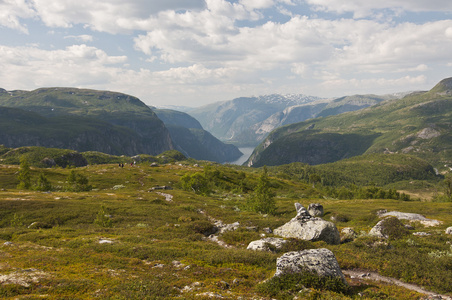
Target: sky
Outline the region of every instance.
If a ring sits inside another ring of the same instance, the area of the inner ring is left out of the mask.
[[[0,87],[9,90],[31,90],[42,87],[73,87],[116,91],[136,96],[149,105],[160,107],[169,105],[195,107],[239,97],[273,94],[302,94],[327,98],[358,94],[382,94],[430,89],[441,80],[452,76],[452,0],[442,0],[202,0],[0,0]]]

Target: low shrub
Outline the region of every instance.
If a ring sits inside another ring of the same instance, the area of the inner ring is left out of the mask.
[[[388,217],[381,221],[382,230],[381,230],[383,235],[387,236],[390,240],[394,240],[399,239],[409,234],[409,231],[399,219],[395,217]]]
[[[287,274],[280,276],[276,276],[265,282],[257,286],[258,292],[266,296],[281,299],[293,299],[293,296],[301,290],[308,288],[311,288],[319,290],[327,290],[343,294],[348,294],[350,290],[349,286],[338,277],[329,277],[321,276],[312,272],[306,271],[301,273]]]

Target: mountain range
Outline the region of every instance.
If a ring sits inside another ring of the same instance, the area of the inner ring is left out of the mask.
[[[204,132],[202,128],[198,128],[203,134],[196,134],[185,135],[183,139],[175,137],[177,143],[172,139],[170,131],[175,136],[175,129],[169,130],[153,111],[145,104],[137,98],[126,94],[104,91],[70,88],[42,88],[32,91],[7,91],[0,88],[0,143],[7,147],[36,146],[71,149],[79,151],[97,151],[115,155],[128,155],[145,154],[156,155],[168,150],[176,149],[182,150],[186,156],[221,162],[234,160],[241,155],[238,149],[234,146],[224,144]],[[206,155],[213,151],[216,155]],[[168,125],[173,128],[173,123]]]
[[[400,99],[386,100],[367,108],[332,116],[320,117],[297,123],[280,127],[270,133],[266,139],[257,147],[246,163],[249,166],[277,165],[295,162],[301,162],[313,165],[329,163],[364,154],[375,153],[398,153],[411,154],[424,159],[440,170],[452,164],[452,78],[447,78],[440,82],[428,92],[414,92]]]
[[[221,140],[242,147],[255,147],[272,131],[281,126],[294,123],[321,116],[336,115],[344,112],[353,111],[375,105],[383,101],[402,97],[404,93],[380,96],[376,95],[360,95],[348,96],[335,99],[327,99],[299,94],[293,95],[280,95],[276,94],[256,97],[240,98],[228,101],[213,103],[187,112],[197,119],[205,129]]]

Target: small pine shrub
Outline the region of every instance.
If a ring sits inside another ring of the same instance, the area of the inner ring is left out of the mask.
[[[112,227],[112,223],[111,218],[107,213],[107,212],[104,206],[101,206],[101,209],[100,209],[94,222],[96,224],[102,227]]]
[[[393,240],[399,239],[409,234],[409,231],[399,219],[395,217],[389,217],[382,220],[381,227],[382,225],[382,230],[381,230],[383,235],[388,236],[388,239]]]

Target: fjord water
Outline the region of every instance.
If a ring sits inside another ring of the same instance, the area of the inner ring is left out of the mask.
[[[231,162],[230,163],[230,164],[241,165],[249,158],[252,153],[254,149],[253,147],[242,147],[244,148],[239,148],[239,149],[243,154],[240,158],[235,161]]]

